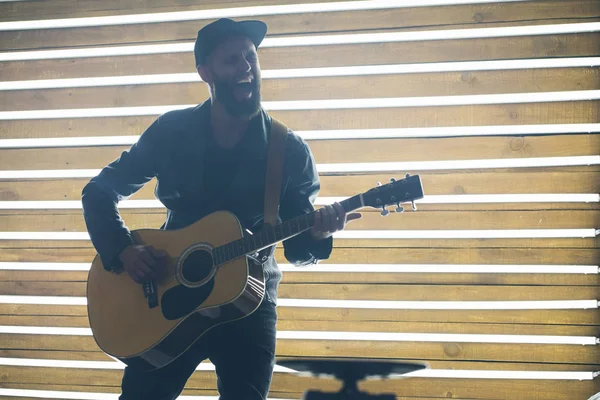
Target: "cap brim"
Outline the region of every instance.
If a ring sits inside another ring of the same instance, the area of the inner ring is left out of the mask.
[[[257,49],[261,44],[267,32],[267,26],[264,22],[256,20],[238,21],[234,26],[234,31],[242,35],[247,36],[255,45]]]

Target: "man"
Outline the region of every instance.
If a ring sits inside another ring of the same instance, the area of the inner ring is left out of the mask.
[[[84,189],[82,195],[84,214],[89,234],[107,270],[117,273],[125,272],[138,283],[159,278],[165,273],[164,253],[149,246],[135,244],[117,209],[117,202],[131,195],[153,178],[157,178],[156,197],[167,207],[167,217],[162,229],[180,229],[217,210],[229,210],[237,216],[244,227],[251,230],[260,228],[263,216],[267,147],[271,119],[261,107],[260,96],[261,73],[256,50],[266,34],[267,25],[259,21],[236,22],[228,19],[221,19],[206,26],[198,32],[194,52],[197,70],[210,91],[210,99],[197,107],[169,112],[159,117],[141,136],[137,143],[101,171]],[[276,297],[281,274],[271,254],[264,266],[266,281],[266,298],[256,311],[245,318],[215,327],[202,336],[188,352],[163,368],[150,372],[144,372],[126,367],[123,377],[121,399],[176,399],[199,363],[208,357],[215,366],[221,399],[265,399],[270,386],[275,354]],[[313,157],[305,141],[288,130],[279,212],[280,221],[313,211],[313,202],[320,188]],[[332,233],[342,229],[347,221],[361,216],[356,213],[346,215],[339,203],[319,210],[312,229],[284,242],[285,257],[295,265],[306,265],[328,258],[332,248]]]

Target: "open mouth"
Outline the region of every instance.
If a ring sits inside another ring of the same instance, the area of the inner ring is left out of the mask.
[[[249,78],[245,79],[237,82],[234,86],[234,91],[237,97],[240,98],[250,98],[252,95],[253,90],[255,85],[254,86],[254,81]]]

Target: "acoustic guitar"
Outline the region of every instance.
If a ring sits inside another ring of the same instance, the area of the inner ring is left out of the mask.
[[[260,251],[310,229],[314,223],[314,212],[272,226],[265,224],[262,229],[254,234],[245,232],[236,216],[226,211],[219,211],[208,215],[191,225],[177,230],[145,229],[131,231],[136,243],[150,245],[167,253],[168,274],[160,282],[147,282],[142,285],[136,283],[125,273],[116,274],[105,270],[98,254],[94,259],[89,272],[87,287],[88,318],[95,341],[104,352],[128,365],[145,370],[152,370],[165,366],[180,356],[197,340],[212,327],[248,316],[260,305],[265,293],[265,280],[261,262],[251,262]],[[400,204],[411,202],[415,210],[414,201],[424,196],[420,176],[407,176],[403,179],[393,181],[339,202],[347,212],[364,207],[382,208],[382,215],[389,213],[385,206],[397,204],[397,211],[404,211]]]

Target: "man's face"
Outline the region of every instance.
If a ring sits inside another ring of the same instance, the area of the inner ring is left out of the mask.
[[[218,45],[209,57],[206,65],[198,67],[202,76],[212,88],[213,100],[220,102],[231,115],[238,117],[246,117],[250,118],[256,115],[260,109],[260,97],[261,75],[259,62],[255,47],[250,39],[238,36],[227,39]]]

